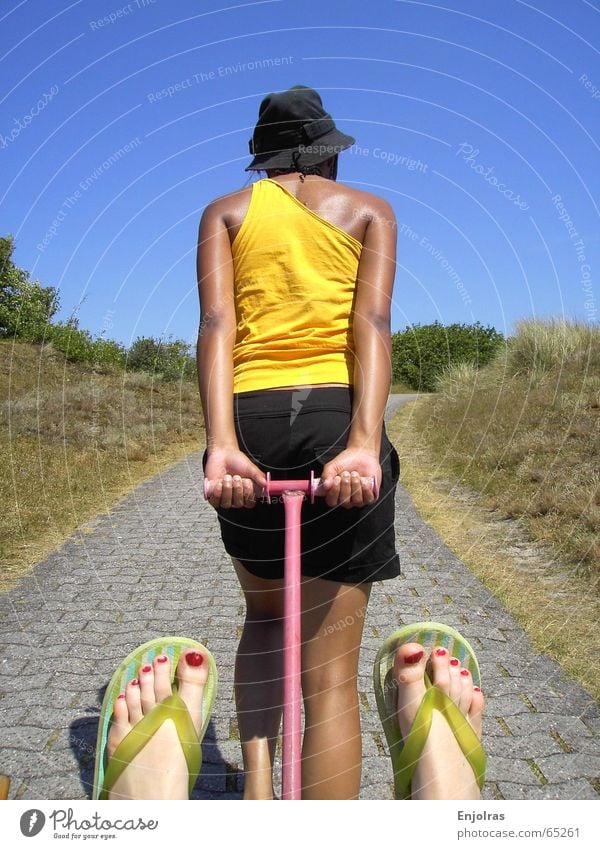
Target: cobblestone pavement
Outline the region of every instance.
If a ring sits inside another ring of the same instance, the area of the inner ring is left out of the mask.
[[[83,799],[90,795],[99,708],[103,690],[119,660],[137,644],[171,632],[204,641],[216,657],[220,675],[219,695],[204,746],[204,764],[194,798],[240,798],[241,762],[232,691],[234,654],[243,619],[243,598],[227,555],[223,552],[214,510],[201,499],[201,454],[195,453],[136,489],[109,511],[77,530],[61,548],[44,559],[15,589],[0,598],[0,771],[12,776],[11,799]],[[371,668],[380,642],[394,629],[415,620],[435,619],[457,627],[477,650],[487,701],[485,744],[490,759],[484,797],[515,799],[597,799],[600,792],[600,715],[590,695],[563,673],[559,665],[534,651],[523,630],[417,514],[407,493],[400,486],[397,493],[397,543],[404,571],[402,578],[374,585],[365,628],[359,680],[364,746],[362,798],[392,798],[391,769],[372,691]]]

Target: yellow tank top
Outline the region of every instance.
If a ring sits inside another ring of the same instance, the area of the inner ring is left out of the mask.
[[[353,384],[354,351],[352,332],[352,313],[358,266],[362,248],[358,240],[309,209],[277,181],[263,179],[253,184],[249,208],[232,246],[237,327],[233,354],[234,374],[234,393],[292,385],[328,383]]]

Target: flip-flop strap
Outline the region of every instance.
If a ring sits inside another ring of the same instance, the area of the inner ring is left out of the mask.
[[[157,705],[133,727],[121,742],[110,759],[104,774],[104,780],[100,799],[106,799],[110,790],[125,769],[148,742],[165,721],[169,719],[173,721],[186,762],[189,775],[189,792],[190,794],[201,768],[202,758],[201,745],[187,707],[178,694],[174,693]]]
[[[403,747],[397,762],[395,776],[396,798],[406,799],[410,797],[412,778],[430,732],[433,710],[438,710],[447,721],[467,761],[473,770],[479,789],[483,786],[486,764],[486,755],[480,741],[465,717],[450,698],[435,686],[431,686],[425,693],[410,730],[404,741]]]

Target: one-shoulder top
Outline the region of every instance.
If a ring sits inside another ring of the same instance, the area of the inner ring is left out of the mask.
[[[234,393],[293,385],[329,383],[353,384],[354,354],[352,323],[357,274],[362,247],[358,240],[309,209],[277,181],[266,178],[253,184],[249,208],[232,245],[234,268],[234,292],[237,327],[233,354],[234,376]]]

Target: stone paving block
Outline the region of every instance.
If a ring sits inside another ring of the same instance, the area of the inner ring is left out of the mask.
[[[8,656],[3,657],[0,663],[0,691],[2,691],[4,678],[5,679],[16,677],[21,677],[26,671],[26,667],[30,666],[30,658],[20,657],[14,655],[16,654],[12,653]]]
[[[579,740],[581,745],[585,745],[584,740],[590,737],[591,732],[583,722],[577,717],[570,717],[547,714],[536,713],[510,716],[505,717],[506,724],[514,735],[526,735],[540,731],[557,732],[569,744],[571,740],[576,744]]]
[[[51,734],[50,730],[21,725],[17,727],[4,727],[0,728],[0,751],[5,748],[30,753],[35,753],[44,749],[50,738]]]
[[[504,736],[485,736],[485,748],[488,756],[521,759],[535,759],[537,763],[540,756],[555,754],[562,754],[563,750],[557,741],[548,733],[540,733],[517,738]]]
[[[393,799],[393,787],[391,781],[388,786],[381,786],[381,784],[378,780],[376,783],[368,784],[363,783],[360,794],[360,800],[370,800]]]
[[[487,699],[487,714],[496,716],[500,715],[507,718],[511,716],[518,716],[527,714],[534,712],[519,697],[511,695],[502,696],[504,695],[495,696],[493,693],[488,695],[486,689]]]
[[[552,783],[560,783],[566,780],[583,777],[593,779],[600,780],[600,758],[590,755],[578,752],[554,754],[535,758],[537,763],[547,780]]]
[[[577,779],[556,784],[549,784],[538,787],[528,786],[524,787],[519,784],[499,781],[498,786],[505,799],[544,800],[598,800],[598,795],[590,784],[584,779]],[[575,818],[572,824],[575,828],[577,823]],[[564,827],[568,827],[565,823]]]
[[[38,775],[44,776],[50,768],[50,762],[48,756],[38,751],[27,750],[17,747],[2,746],[1,755],[3,772],[11,777],[12,782],[24,781],[26,776],[28,781]],[[73,771],[74,767],[73,759],[70,757],[66,770]]]
[[[51,686],[54,690],[62,688],[67,692],[73,694],[79,692],[89,692],[98,688],[99,684],[95,678],[92,678],[90,673],[86,674],[79,674],[56,670],[47,686]]]
[[[528,764],[524,760],[507,757],[491,756],[488,760],[486,772],[486,780],[490,782],[514,781],[516,783],[523,786],[537,786],[541,785],[541,781]]]
[[[64,787],[70,785],[70,775],[65,783],[60,777],[55,777],[51,780],[47,780],[43,778],[25,778],[21,779],[13,774],[9,799],[27,800],[68,798],[73,799],[77,798],[75,794],[68,796],[60,797],[55,792],[52,783]]]
[[[36,675],[24,680],[20,677],[14,676],[5,676],[2,681],[2,685],[0,691],[4,694],[22,694],[25,686],[28,695],[39,691],[43,691],[50,683],[52,679],[52,673],[46,672],[42,674],[36,673]]]

